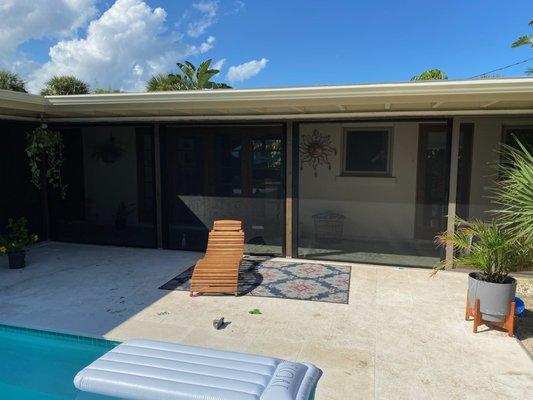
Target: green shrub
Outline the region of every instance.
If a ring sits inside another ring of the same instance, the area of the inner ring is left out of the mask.
[[[27,92],[25,86],[25,82],[15,73],[10,72],[5,70],[0,70],[0,89],[21,92]]]
[[[505,229],[510,233],[525,246],[533,247],[533,155],[530,150],[526,146],[516,139],[517,148],[502,143],[501,152],[501,157],[498,167],[499,178],[495,182],[495,186],[491,198],[494,204],[498,205],[497,209],[491,211],[497,220],[500,226]]]
[[[54,76],[49,80],[45,83],[45,87],[41,91],[41,95],[45,96],[56,95],[70,95],[87,94],[90,92],[88,84],[81,80],[73,76]]]
[[[436,237],[436,242],[443,246],[451,244],[457,252],[454,262],[462,266],[477,269],[482,273],[484,280],[495,283],[502,283],[511,272],[527,269],[531,266],[533,252],[531,247],[524,246],[521,242],[517,241],[513,233],[500,226],[495,220],[488,222],[479,220],[467,221],[457,219],[457,229],[451,234],[444,232]],[[434,274],[445,267],[445,262],[441,262],[434,268]]]
[[[8,222],[5,235],[0,236],[0,253],[19,252],[25,250],[30,245],[37,242],[38,238],[36,234],[30,234],[28,230],[28,222],[26,218],[23,217],[17,220],[8,219]]]

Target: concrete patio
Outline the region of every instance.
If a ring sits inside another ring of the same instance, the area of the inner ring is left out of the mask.
[[[475,336],[471,331],[471,323],[464,321],[466,273],[444,272],[430,279],[428,269],[383,267],[353,264],[349,305],[253,297],[191,297],[185,292],[159,290],[159,286],[195,263],[200,253],[69,244],[51,242],[36,247],[28,254],[28,267],[23,270],[8,270],[6,257],[0,258],[0,323],[101,336],[117,340],[143,337],[312,362],[324,370],[324,375],[318,387],[317,400],[352,399],[526,399],[533,393],[533,365],[529,356],[516,340],[499,331],[484,329]],[[226,329],[216,332],[212,327],[212,319],[221,316],[232,322]],[[249,315],[248,310],[259,307],[263,315]]]

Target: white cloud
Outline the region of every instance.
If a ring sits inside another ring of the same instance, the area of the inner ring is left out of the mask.
[[[263,58],[260,60],[254,60],[235,66],[231,66],[228,70],[226,77],[228,81],[234,83],[241,82],[256,76],[259,72],[265,68],[269,59]]]
[[[206,30],[215,22],[219,6],[217,1],[202,1],[197,3],[193,3],[193,8],[200,12],[202,15],[199,19],[188,24],[187,34],[191,37],[198,37],[205,33]]]
[[[215,69],[221,71],[226,61],[226,58],[224,58],[219,60],[212,65],[212,69]]]
[[[235,15],[239,13],[245,6],[245,2],[242,0],[235,0],[233,3],[233,8],[229,11],[226,13],[230,15]]]
[[[71,74],[90,83],[92,87],[112,88],[126,90],[144,90],[145,83],[151,75],[172,70],[177,60],[189,56],[207,52],[214,46],[215,38],[211,35],[201,44],[187,44],[182,42],[183,37],[176,32],[169,32],[166,23],[167,14],[163,8],[151,8],[143,0],[117,0],[110,8],[97,19],[93,20],[88,27],[86,37],[60,41],[49,50],[50,60],[30,75],[28,87],[32,92],[38,92],[48,78],[54,75]]]
[[[48,37],[63,37],[72,35],[80,28],[84,26],[97,12],[95,4],[97,0],[34,0],[30,1],[20,0],[0,0],[0,58],[14,57],[14,54],[17,50],[18,46],[30,39],[36,39]]]

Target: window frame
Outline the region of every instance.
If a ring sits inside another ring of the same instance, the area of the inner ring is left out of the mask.
[[[341,169],[341,176],[352,177],[392,177],[392,150],[394,129],[390,126],[377,126],[367,127],[359,126],[357,127],[347,127],[343,128],[342,137],[342,146]],[[346,170],[347,152],[347,137],[350,132],[356,132],[361,131],[367,132],[372,131],[381,132],[386,131],[388,135],[387,146],[387,156],[386,169],[382,171],[366,171],[362,170],[358,171],[350,170]]]
[[[508,137],[510,136],[510,130],[515,129],[533,130],[533,125],[529,124],[519,125],[521,124],[512,124],[508,125],[506,124],[502,124],[502,128],[501,143],[506,144],[507,144]]]

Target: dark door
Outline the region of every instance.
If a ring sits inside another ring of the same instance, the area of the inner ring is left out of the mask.
[[[436,234],[445,230],[448,201],[448,184],[451,134],[450,136],[447,124],[420,124],[419,129],[418,164],[417,191],[417,197],[415,221],[415,238],[432,240]]]

